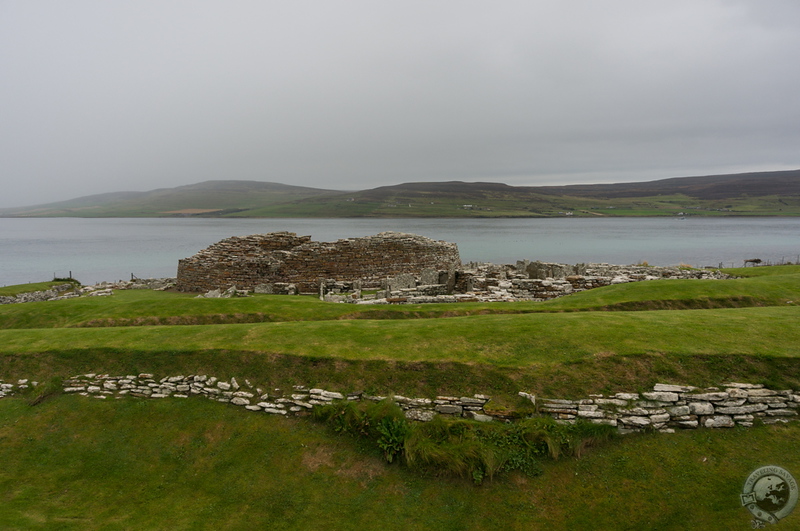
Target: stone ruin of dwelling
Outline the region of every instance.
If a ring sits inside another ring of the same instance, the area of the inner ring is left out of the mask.
[[[267,293],[319,293],[321,285],[329,281],[345,282],[356,289],[380,289],[386,278],[402,275],[422,275],[424,271],[452,271],[461,266],[457,245],[416,235],[394,232],[383,232],[373,236],[343,239],[332,242],[313,242],[310,236],[298,236],[290,231],[227,238],[199,252],[193,256],[179,261],[176,288],[180,291],[200,291],[225,290],[235,285],[236,289]]]
[[[572,265],[522,260],[513,265],[482,263],[461,264],[456,244],[405,233],[385,232],[369,237],[344,239],[329,243],[311,241],[310,237],[288,232],[274,233],[227,238],[178,263],[177,290],[208,292],[207,296],[219,296],[222,291],[235,295],[247,292],[283,294],[312,293],[327,301],[376,304],[485,301],[545,300],[612,284],[667,278],[728,278],[720,271],[637,265],[623,266],[597,263]],[[364,296],[363,291],[374,292]]]

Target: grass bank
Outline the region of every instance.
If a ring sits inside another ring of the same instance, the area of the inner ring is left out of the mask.
[[[26,397],[0,399],[0,529],[306,529],[323,525],[328,529],[707,529],[748,527],[751,517],[738,501],[742,485],[751,470],[770,463],[799,473],[800,425],[760,426],[753,429],[695,430],[673,434],[640,434],[597,446],[578,459],[542,460],[540,476],[512,472],[475,486],[473,481],[385,463],[379,450],[357,439],[337,435],[322,425],[302,419],[273,418],[204,399],[106,400],[56,394],[33,408]],[[709,386],[732,380],[764,384],[775,389],[800,389],[800,330],[796,302],[800,300],[800,267],[740,269],[743,278],[727,281],[660,281],[612,286],[545,303],[363,307],[322,303],[309,297],[257,297],[225,300],[197,299],[185,294],[141,291],[118,292],[112,297],[0,306],[0,379],[33,378],[43,382],[89,371],[116,374],[205,374],[248,379],[266,389],[302,384],[338,390],[413,396],[484,393],[494,397],[486,407],[509,411],[522,406],[519,389],[541,396],[576,398],[589,394],[648,390],[656,382]],[[796,513],[785,524],[798,525]]]
[[[417,473],[396,464],[386,465],[379,452],[345,436],[337,436],[318,423],[252,414],[207,400],[136,401],[132,400],[100,401],[77,396],[64,396],[32,407],[19,400],[0,400],[0,527],[7,529],[57,529],[89,531],[97,529],[302,529],[404,529],[480,530],[489,529],[720,529],[749,527],[750,516],[738,501],[742,484],[751,471],[767,462],[793,470],[800,469],[796,448],[800,426],[775,426],[741,430],[683,432],[667,436],[652,434],[635,435],[596,448],[581,457],[542,462],[542,475],[512,474],[475,486],[471,481]],[[796,512],[782,522],[788,528],[799,521]]]
[[[57,350],[112,348],[119,351],[131,349],[143,352],[218,350],[234,350],[353,360],[359,359],[411,361],[450,361],[512,367],[571,362],[595,355],[609,356],[646,354],[695,355],[746,355],[796,358],[800,355],[800,310],[796,306],[715,310],[616,312],[474,316],[443,319],[316,321],[201,326],[32,329],[0,330],[0,354],[21,356]]]

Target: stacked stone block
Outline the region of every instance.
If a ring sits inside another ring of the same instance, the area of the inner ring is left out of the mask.
[[[607,397],[595,395],[579,400],[564,400],[544,399],[539,411],[561,421],[572,422],[580,419],[617,426],[622,432],[639,431],[646,428],[667,431],[676,429],[711,428],[722,428],[738,426],[750,427],[757,419],[766,424],[796,419],[800,405],[800,396],[791,390],[769,390],[758,384],[728,383],[721,387],[702,390],[689,386],[657,384],[652,392],[639,393],[620,393]]]
[[[177,287],[180,291],[207,291],[227,288],[234,285],[241,289],[254,290],[256,286],[280,283],[296,285],[301,293],[317,293],[321,282],[331,279],[338,281],[361,281],[365,288],[379,287],[386,278],[402,274],[419,274],[425,269],[452,269],[460,266],[460,257],[455,244],[409,234],[386,232],[369,237],[344,239],[329,243],[311,241],[309,236],[297,237],[294,233],[280,232],[268,234],[229,238],[221,241],[189,258],[179,261]]]

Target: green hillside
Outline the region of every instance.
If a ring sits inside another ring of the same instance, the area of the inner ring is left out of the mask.
[[[647,182],[590,185],[515,187],[500,183],[474,182],[416,182],[352,192],[325,190],[251,181],[214,181],[170,189],[91,196],[37,207],[5,209],[0,215],[11,216],[144,217],[191,216],[220,217],[307,217],[330,218],[353,217],[479,217],[706,216],[800,216],[800,170],[789,171],[678,178]]]
[[[186,216],[223,216],[277,203],[288,202],[313,196],[331,193],[332,191],[265,182],[249,181],[208,181],[199,184],[141,192],[128,192],[91,196],[55,203],[24,208],[4,209],[0,215],[23,217],[153,217]]]

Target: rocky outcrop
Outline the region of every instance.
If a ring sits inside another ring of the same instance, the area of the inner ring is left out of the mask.
[[[386,232],[369,237],[344,239],[329,243],[311,241],[310,237],[287,232],[265,234],[228,238],[213,245],[191,257],[178,261],[177,289],[181,291],[197,291],[224,290],[232,286],[243,290],[268,292],[272,286],[294,285],[297,291],[304,293],[317,293],[321,283],[328,279],[351,282],[358,281],[365,288],[378,287],[385,278],[403,274],[419,274],[425,269],[453,269],[460,266],[460,257],[455,244],[404,233]]]

